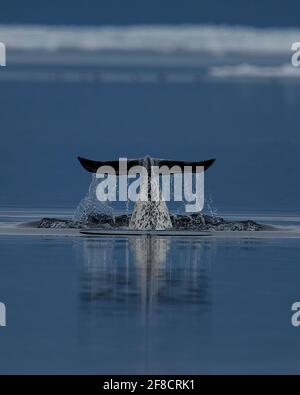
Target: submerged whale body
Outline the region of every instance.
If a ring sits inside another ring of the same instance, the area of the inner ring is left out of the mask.
[[[138,198],[129,222],[129,229],[146,230],[162,230],[172,228],[172,223],[169,211],[165,202],[161,197],[161,195],[158,182],[150,177],[141,176],[140,192],[139,196],[145,196],[145,192],[149,195],[147,201],[140,198]],[[205,171],[214,163],[215,159],[197,162],[170,160],[152,158],[147,156],[139,159],[131,159],[127,161],[127,172],[135,166],[142,166],[147,170],[147,174],[151,176],[151,170],[152,166],[156,166],[161,167],[166,166],[170,168],[176,167],[179,171],[183,171],[188,166],[190,171],[195,173],[198,167],[203,167]],[[107,161],[95,161],[79,157],[78,159],[83,167],[88,171],[93,173],[97,173],[99,168],[103,166],[109,166],[113,168],[115,175],[125,175],[124,170],[120,166],[119,160]]]

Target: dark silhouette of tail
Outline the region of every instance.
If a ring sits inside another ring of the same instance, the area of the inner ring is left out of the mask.
[[[168,160],[155,158],[145,157],[147,158],[133,159],[127,159],[127,170],[135,166],[144,165],[145,161],[151,159],[151,165],[160,167],[165,166],[171,168],[174,166],[178,167],[182,172],[186,166],[191,167],[192,172],[196,172],[196,167],[202,166],[206,171],[215,161],[215,159],[211,159],[204,161],[194,162],[188,161]],[[104,166],[109,166],[113,168],[116,175],[120,175],[119,172],[119,160],[105,161],[96,161],[78,157],[78,159],[83,167],[83,168],[92,173],[96,173],[99,167]]]

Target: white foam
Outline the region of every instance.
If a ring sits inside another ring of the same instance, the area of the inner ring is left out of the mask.
[[[38,50],[51,51],[49,52],[70,50],[81,51],[132,51],[136,52],[145,51],[168,54],[174,52],[206,52],[216,55],[220,55],[229,53],[275,55],[291,52],[291,44],[300,39],[300,29],[293,28],[289,29],[259,28],[235,26],[199,25],[145,25],[92,27],[82,26],[17,25],[9,25],[1,24],[0,29],[0,41],[4,42],[9,50],[21,50],[25,51]]]
[[[300,79],[300,69],[294,67],[290,64],[285,64],[278,66],[261,66],[245,64],[239,64],[241,65],[227,66],[217,66],[209,68],[209,75],[214,78],[225,79],[241,79],[245,78],[264,79]]]

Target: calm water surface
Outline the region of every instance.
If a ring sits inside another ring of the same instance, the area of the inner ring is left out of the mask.
[[[291,326],[291,304],[299,299],[300,245],[298,240],[218,240],[211,238],[125,237],[120,238],[24,237],[0,237],[0,279],[1,301],[7,304],[7,328],[0,328],[0,373],[240,373],[300,373],[300,366],[298,341],[299,330]]]
[[[7,327],[0,329],[0,373],[296,373],[300,373],[299,329],[291,326],[291,304],[300,300],[300,239],[248,239],[180,238],[106,237],[100,238],[37,236],[0,236],[0,300],[7,306]],[[90,177],[80,166],[76,159],[78,155],[100,160],[115,159],[119,157],[140,157],[147,154],[157,157],[192,160],[217,159],[205,178],[206,204],[211,194],[213,209],[245,212],[243,219],[256,218],[247,212],[280,212],[291,217],[286,222],[298,227],[300,190],[298,178],[300,140],[297,122],[299,113],[300,85],[285,80],[243,81],[199,81],[192,83],[158,81],[154,83],[136,83],[68,82],[61,80],[7,80],[3,77],[0,82],[1,133],[0,156],[0,206],[13,211],[21,207],[26,208],[18,220],[29,220],[25,215],[28,208],[36,209],[35,219],[45,215],[37,210],[42,207],[50,207],[48,216],[57,216],[58,208],[66,207],[71,214],[89,186]],[[5,213],[0,220],[12,224],[15,214]],[[27,66],[18,66],[25,72]]]

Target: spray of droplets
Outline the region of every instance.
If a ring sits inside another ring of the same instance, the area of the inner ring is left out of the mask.
[[[96,177],[96,174],[92,174],[92,180],[87,193],[85,197],[81,201],[77,207],[74,214],[74,221],[87,222],[91,216],[96,216],[100,214],[108,215],[113,216],[113,210],[107,202],[100,202],[97,198],[96,193],[96,189],[99,181]]]

